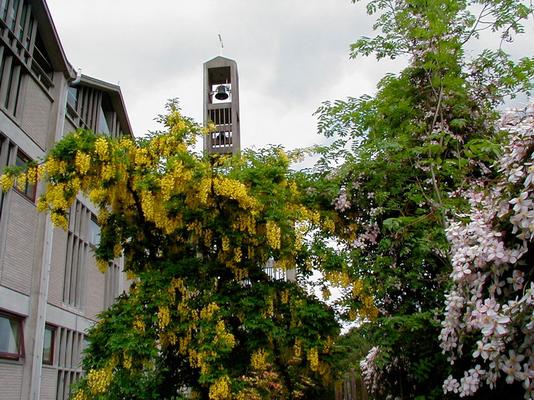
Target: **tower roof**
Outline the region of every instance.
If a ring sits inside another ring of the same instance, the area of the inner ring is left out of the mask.
[[[212,59],[205,62],[204,65],[209,67],[226,66],[232,65],[236,68],[237,68],[237,64],[235,60],[230,59],[226,57],[221,56],[217,56]]]

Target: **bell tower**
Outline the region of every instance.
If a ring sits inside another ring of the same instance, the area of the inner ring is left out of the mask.
[[[239,87],[237,65],[235,61],[221,56],[218,56],[211,60],[204,63],[204,112],[203,121],[206,126],[210,122],[216,126],[215,130],[204,137],[204,154],[237,154],[240,150],[240,126],[239,103]]]

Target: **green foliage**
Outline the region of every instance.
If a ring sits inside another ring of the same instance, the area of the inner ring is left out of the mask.
[[[380,33],[372,38],[362,38],[352,45],[351,57],[374,54],[378,58],[409,57],[409,66],[399,73],[386,75],[379,83],[376,95],[324,103],[317,111],[319,132],[333,139],[333,145],[318,150],[321,157],[315,172],[319,187],[328,189],[314,194],[322,205],[335,205],[336,232],[347,261],[347,272],[355,279],[361,279],[373,294],[380,313],[375,321],[366,322],[350,335],[365,337],[363,348],[378,346],[381,350],[377,362],[380,385],[372,394],[376,398],[442,398],[441,384],[447,373],[438,344],[438,325],[433,316],[442,307],[444,293],[449,283],[450,264],[444,229],[448,216],[464,207],[453,193],[466,187],[466,179],[492,179],[488,169],[500,152],[500,136],[493,127],[497,117],[495,107],[506,97],[532,89],[533,57],[514,61],[502,50],[487,50],[469,60],[464,55],[463,46],[486,29],[500,32],[505,41],[522,32],[522,21],[532,14],[532,6],[520,1],[443,1],[409,0],[403,1],[371,0],[367,7],[369,14],[378,14],[374,28]]]
[[[332,349],[339,330],[334,310],[303,289],[314,268],[333,271],[339,266],[323,264],[315,252],[318,241],[307,240],[309,233],[322,228],[328,221],[313,210],[303,191],[309,183],[306,174],[290,171],[291,158],[279,147],[244,152],[239,156],[212,158],[193,153],[190,148],[198,136],[209,132],[181,115],[175,102],[170,102],[166,115],[160,117],[166,129],[136,142],[128,138],[115,139],[82,130],[69,134],[56,144],[39,169],[40,179],[48,184],[38,203],[39,210],[50,210],[53,223],[66,228],[69,208],[80,191],[98,207],[101,240],[95,251],[97,264],[104,273],[112,259],[122,256],[132,287],[101,318],[87,336],[89,344],[83,363],[86,374],[77,385],[74,400],[208,398],[214,400],[328,398],[335,371],[331,368],[338,354]],[[268,274],[266,267],[269,263],[280,272],[291,270],[299,277],[297,281],[282,281]],[[13,172],[0,178],[3,188],[7,190],[26,173]],[[35,166],[27,176],[36,176]]]

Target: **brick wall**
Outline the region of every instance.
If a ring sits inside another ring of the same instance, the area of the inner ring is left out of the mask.
[[[36,244],[36,233],[38,216],[34,205],[21,195],[14,191],[11,199],[9,213],[9,219],[7,227],[4,266],[1,280],[1,284],[12,289],[20,292],[29,295],[31,288],[32,272],[34,261],[34,255]]]
[[[23,374],[23,365],[6,363],[0,363],[0,398],[3,400],[20,400],[21,396],[21,390]]]
[[[52,253],[49,284],[48,303],[58,306],[62,306],[65,269],[65,264],[67,240],[67,232],[60,228],[54,228]]]
[[[49,128],[52,106],[52,102],[42,88],[31,77],[27,77],[26,93],[22,97],[24,104],[22,108],[21,125],[25,131],[42,149],[46,149],[47,137],[49,133]]]

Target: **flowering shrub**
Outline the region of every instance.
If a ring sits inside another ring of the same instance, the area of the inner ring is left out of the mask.
[[[43,181],[45,189],[37,202],[40,210],[49,211],[54,225],[67,227],[69,210],[79,191],[96,203],[102,238],[95,250],[98,265],[105,271],[109,261],[123,254],[125,259],[125,269],[134,284],[128,294],[123,294],[88,333],[89,344],[83,363],[87,374],[80,380],[74,393],[74,399],[108,399],[201,398],[217,400],[254,398],[273,399],[322,398],[335,373],[332,368],[334,358],[333,343],[340,330],[332,309],[304,290],[298,283],[271,279],[264,269],[268,261],[274,261],[278,268],[294,268],[303,282],[309,274],[311,266],[322,268],[308,237],[308,232],[322,229],[326,219],[304,201],[301,176],[291,170],[289,156],[279,147],[255,151],[244,151],[240,156],[211,159],[190,150],[189,145],[206,130],[181,115],[175,104],[171,102],[168,115],[161,117],[167,131],[136,141],[127,138],[115,139],[82,130],[66,135],[50,152],[39,166],[31,165],[26,169],[7,169],[0,181],[3,190],[10,190],[16,183]]]
[[[451,245],[452,270],[451,277],[453,284],[446,297],[446,308],[440,336],[441,346],[452,364],[467,359],[471,367],[466,369],[461,377],[449,376],[443,385],[443,391],[457,393],[462,397],[474,395],[484,384],[494,389],[503,378],[507,384],[522,385],[525,399],[534,399],[534,286],[532,265],[534,229],[534,105],[530,105],[526,110],[505,113],[501,121],[501,129],[508,133],[507,142],[494,175],[489,173],[473,182],[472,189],[459,193],[469,201],[470,209],[468,213],[459,215],[451,221],[446,233]]]

